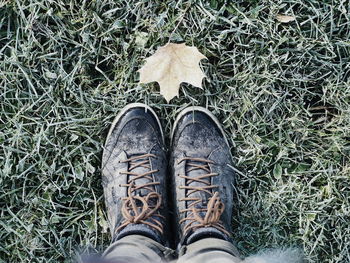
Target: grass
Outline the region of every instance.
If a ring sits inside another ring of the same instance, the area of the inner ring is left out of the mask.
[[[202,105],[212,111],[222,123],[231,143],[238,180],[238,209],[233,221],[235,238],[242,255],[248,255],[264,248],[280,246],[300,246],[304,251],[308,262],[350,262],[350,21],[350,3],[345,0],[208,1],[170,0],[165,1],[127,0],[64,1],[2,0],[0,6],[0,262],[72,262],[79,251],[95,249],[101,251],[108,245],[109,237],[103,203],[100,170],[102,145],[112,119],[122,107],[131,102],[143,102],[153,107],[160,116],[166,134],[169,135],[176,114],[187,105]],[[138,71],[145,59],[169,41],[186,43],[195,46],[209,58],[201,64],[208,77],[202,90],[184,84],[179,96],[169,104],[160,96],[157,84],[138,86]],[[296,21],[285,24],[276,21],[275,16],[279,14],[296,15]]]

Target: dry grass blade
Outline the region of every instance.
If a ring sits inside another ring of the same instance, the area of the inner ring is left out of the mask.
[[[292,16],[279,14],[275,16],[277,17],[276,18],[279,22],[284,23],[288,23],[292,21],[295,21],[296,20],[295,16]]]

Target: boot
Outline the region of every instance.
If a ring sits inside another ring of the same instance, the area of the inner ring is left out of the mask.
[[[218,238],[230,241],[231,231],[231,224],[233,201],[233,191],[235,177],[232,167],[232,159],[228,142],[220,125],[216,118],[207,110],[201,107],[189,107],[182,111],[177,118],[173,130],[172,135],[170,164],[174,191],[173,195],[175,211],[177,220],[180,245],[189,244],[200,239],[209,237]]]
[[[128,105],[118,115],[113,122],[108,134],[103,152],[102,163],[102,174],[104,194],[112,237],[114,241],[128,235],[134,234],[143,235],[161,243],[165,242],[164,232],[165,232],[166,213],[164,204],[166,204],[166,185],[165,180],[167,165],[163,134],[160,123],[158,118],[152,109],[146,105],[137,103]]]

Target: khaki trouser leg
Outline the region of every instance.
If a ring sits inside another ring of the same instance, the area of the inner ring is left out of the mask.
[[[180,251],[180,255],[177,263],[216,263],[214,262],[223,263],[236,263],[241,262],[238,251],[234,245],[227,241],[215,238],[206,238],[197,241],[187,246],[182,247]]]
[[[144,262],[146,263],[151,262],[158,263],[163,262],[172,254],[172,250],[167,248],[163,246],[159,243],[151,239],[144,236],[138,235],[130,235],[122,238],[118,240],[111,244],[103,254],[103,258],[109,262],[138,263]]]
[[[104,253],[103,258],[109,262],[136,263],[157,263],[170,261],[170,260],[174,254],[174,251],[145,236],[137,235],[129,235],[111,244]],[[212,238],[205,238],[197,241],[187,246],[183,246],[180,250],[180,254],[179,259],[175,262],[180,263],[213,263],[217,262],[224,263],[237,263],[241,262],[238,252],[234,245],[229,242],[220,239]]]

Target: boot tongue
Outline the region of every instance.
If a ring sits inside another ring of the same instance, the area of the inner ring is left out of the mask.
[[[134,234],[143,235],[148,237],[158,242],[163,242],[161,234],[149,225],[137,223],[131,223],[121,230],[117,237],[119,239],[125,236]],[[137,158],[138,157],[145,154],[134,154],[129,156],[129,158],[136,158],[135,160],[131,161],[128,168],[129,172],[136,174],[134,175],[129,175],[128,181],[132,183],[133,178],[148,172],[152,170],[152,166],[150,160],[148,160],[152,157],[147,157]],[[145,197],[152,192],[156,192],[155,186],[151,185],[152,186],[143,187],[138,189],[130,195],[135,196]],[[138,187],[155,181],[146,177],[150,177],[153,178],[151,174],[137,179],[133,181],[134,187]],[[149,209],[153,209],[159,201],[158,198],[151,197],[147,200],[147,204]],[[138,210],[140,212],[145,208],[143,202],[137,199],[134,199]],[[155,225],[154,220],[158,221],[161,219],[156,216],[152,216],[149,218],[145,218],[144,220]],[[144,163],[141,165],[136,165],[139,163]]]
[[[129,171],[130,172],[134,173],[136,175],[129,175],[129,181],[136,177],[137,176],[148,172],[153,169],[149,160],[150,157],[143,157],[145,158],[140,158],[133,161],[129,163]],[[135,187],[136,187],[147,184],[152,182],[153,181],[145,177],[141,177],[141,178],[135,180],[134,183]],[[136,196],[146,197],[151,191],[148,189],[144,188],[141,188],[132,193]],[[138,166],[132,169],[130,169],[131,168],[137,163],[142,163],[140,162],[145,162],[142,166]],[[129,157],[130,158],[134,158],[139,156],[143,154],[136,154]],[[148,186],[148,188],[151,188],[155,190],[154,186]],[[149,175],[147,176],[151,176],[153,175]],[[145,168],[148,167],[150,168]]]
[[[201,166],[205,166],[209,168],[207,163],[200,161],[191,160],[187,160],[185,168],[187,172],[186,171],[186,176],[190,177],[191,178],[197,178],[204,175],[205,175],[211,172],[209,172],[204,169],[194,167],[190,164]],[[204,191],[197,191],[188,195],[189,198],[194,198],[199,199],[202,201],[195,205],[196,206],[194,207],[198,209],[207,208],[207,203],[211,195],[207,193]],[[203,178],[199,180],[208,182],[208,184],[201,182],[187,180],[187,185],[193,187],[204,187],[209,186],[211,182],[211,178]],[[203,156],[199,156],[198,154],[194,154],[190,157],[197,158],[202,158],[203,160]],[[199,213],[202,218],[206,215],[205,211],[202,211]],[[190,204],[194,201],[188,201],[188,207]],[[188,190],[188,192],[192,192],[192,190]],[[210,189],[207,190],[211,191]]]

